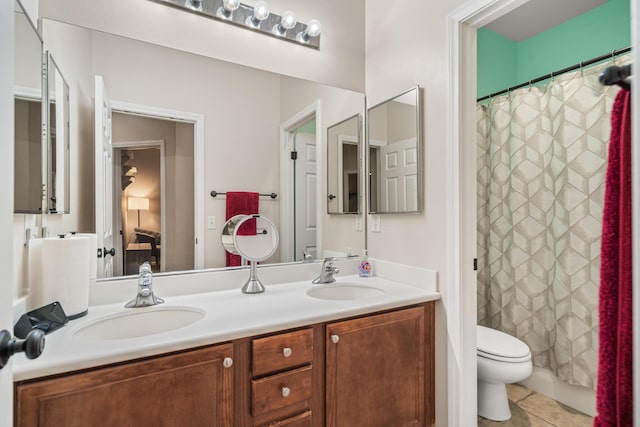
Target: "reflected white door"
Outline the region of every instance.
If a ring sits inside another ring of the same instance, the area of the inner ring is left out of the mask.
[[[416,138],[412,138],[385,145],[380,147],[379,165],[380,177],[379,186],[380,190],[380,205],[383,212],[412,211],[417,211],[418,207],[417,193],[417,159]]]
[[[112,112],[102,76],[95,75],[95,103],[94,107],[95,121],[95,208],[98,255],[98,263],[97,274],[99,278],[113,277],[113,256],[110,252],[114,246],[113,235],[113,187],[112,183],[114,170],[113,161],[112,138]]]
[[[296,225],[296,241],[295,260],[303,260],[303,253],[310,254],[314,259],[317,258],[317,247],[316,236],[317,232],[316,199],[317,166],[315,134],[298,133],[295,137],[296,141],[297,160],[295,169],[296,173],[295,217]]]

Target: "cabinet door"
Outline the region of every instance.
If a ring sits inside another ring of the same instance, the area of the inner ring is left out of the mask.
[[[85,426],[125,427],[190,426],[231,427],[233,422],[233,368],[224,368],[224,359],[233,357],[232,344],[212,347],[94,370],[53,379],[17,385],[16,425],[24,427],[62,426],[66,427]]]
[[[330,324],[326,327],[326,426],[331,427],[380,427],[425,426],[425,356],[425,307],[419,307]]]

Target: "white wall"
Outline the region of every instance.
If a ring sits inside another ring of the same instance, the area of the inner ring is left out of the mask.
[[[418,215],[381,215],[381,233],[368,232],[368,249],[372,257],[429,268],[439,272],[438,282],[444,300],[449,297],[446,288],[447,252],[447,194],[446,190],[447,154],[447,107],[450,101],[448,97],[448,64],[447,15],[462,4],[463,0],[454,0],[443,2],[416,0],[399,0],[394,2],[382,2],[368,1],[366,7],[366,92],[369,105],[374,105],[417,84],[423,88],[422,130],[423,134],[424,200],[423,213]],[[446,332],[447,317],[441,301],[436,308],[436,420],[438,426],[447,426],[447,381],[446,350],[448,343]]]
[[[42,1],[40,5],[41,16],[94,29],[154,43],[198,54],[279,73],[360,91],[364,90],[364,0],[330,0],[301,2],[292,0],[269,0],[271,11],[280,14],[289,9],[295,11],[299,21],[306,22],[316,17],[322,22],[321,49],[316,50],[296,45],[211,19],[182,11],[152,1],[106,0],[79,1],[75,0],[59,0],[54,2]]]

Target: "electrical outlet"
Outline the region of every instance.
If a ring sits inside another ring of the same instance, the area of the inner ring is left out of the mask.
[[[207,228],[210,230],[215,230],[216,228],[216,217],[214,216],[208,216],[207,219]]]
[[[372,232],[378,232],[378,234],[381,230],[381,222],[380,215],[373,215],[371,216]]]

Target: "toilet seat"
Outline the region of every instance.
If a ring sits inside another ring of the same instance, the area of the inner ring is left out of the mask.
[[[531,354],[528,346],[520,340],[506,333],[479,325],[477,325],[477,352],[478,356],[498,361],[510,363],[519,363],[531,360]]]

